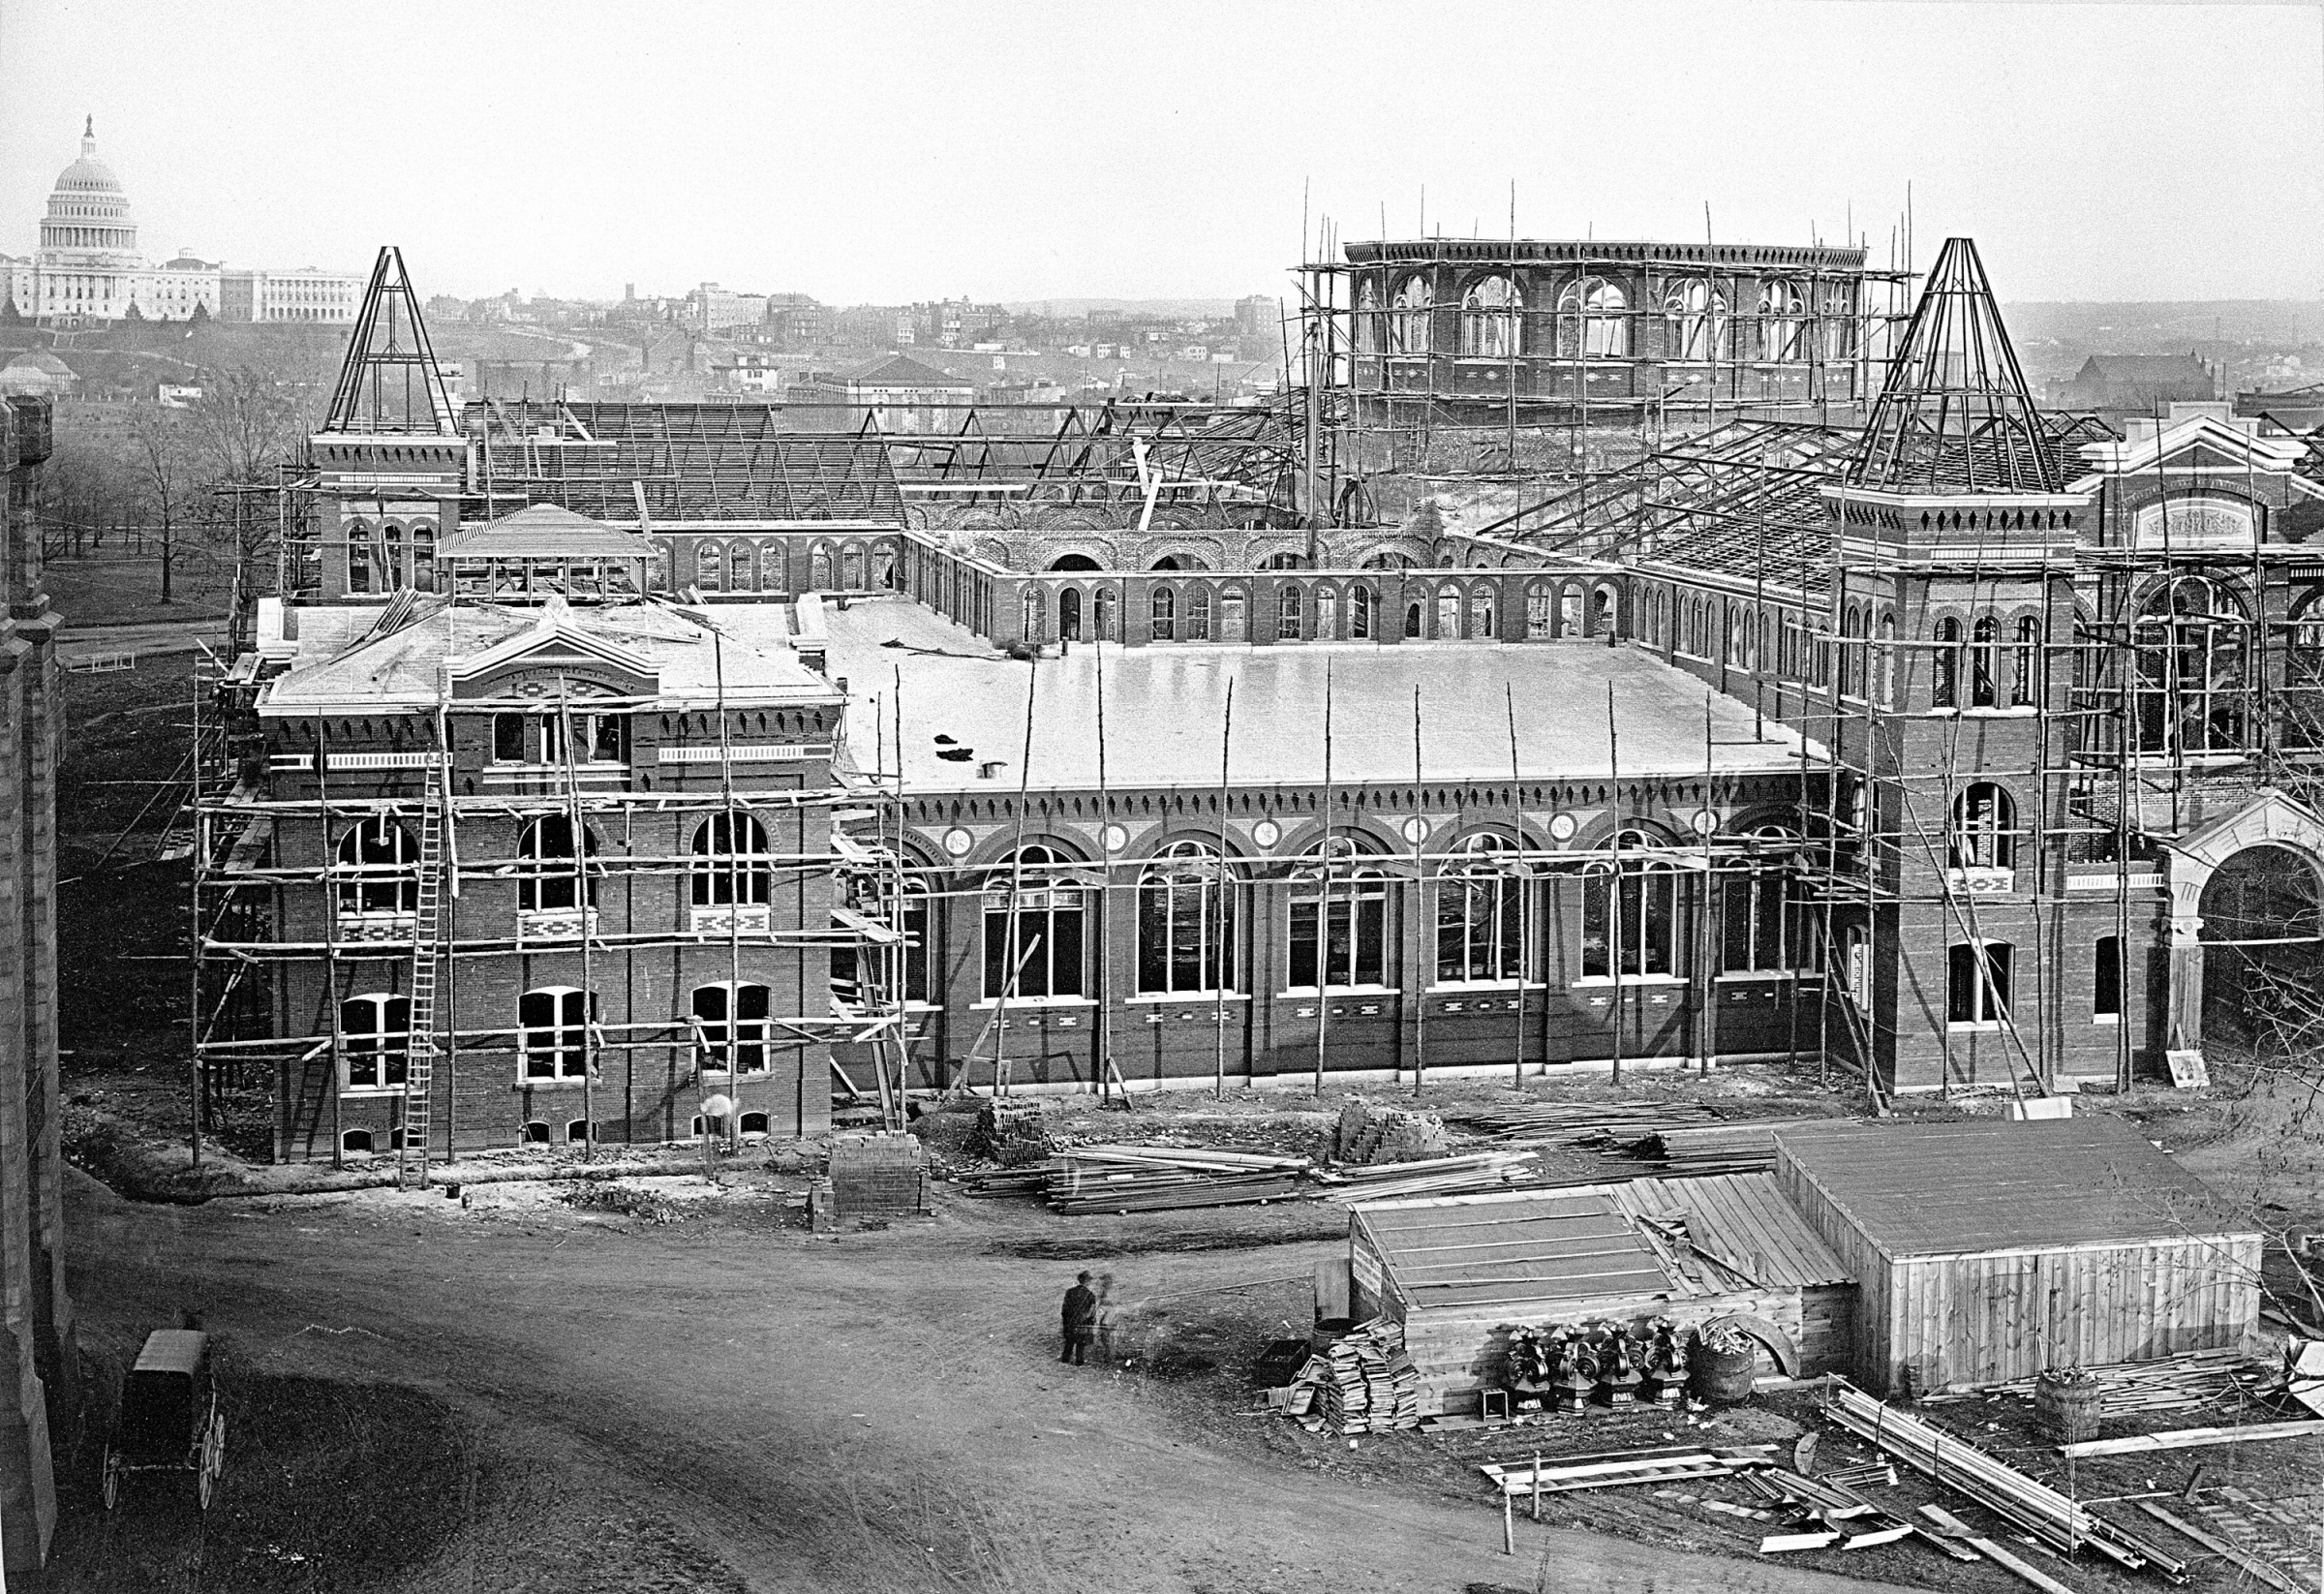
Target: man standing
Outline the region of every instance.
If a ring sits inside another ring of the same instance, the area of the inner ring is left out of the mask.
[[[1091,1273],[1086,1271],[1079,1273],[1076,1284],[1065,1293],[1062,1308],[1062,1326],[1063,1347],[1059,1362],[1085,1365],[1086,1350],[1095,1338],[1098,1305],[1096,1294],[1090,1289]]]

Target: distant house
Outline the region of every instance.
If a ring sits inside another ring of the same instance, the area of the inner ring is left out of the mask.
[[[889,432],[927,432],[952,429],[962,417],[954,409],[969,405],[975,397],[974,384],[909,356],[890,352],[843,371],[810,373],[784,389],[787,404],[827,407],[799,412],[797,423],[813,430],[854,430],[869,421],[877,430]]]
[[[46,349],[33,349],[16,355],[0,368],[0,396],[68,396],[76,391],[79,383],[79,376],[54,354]]]
[[[2073,410],[2119,411],[2156,411],[2175,402],[2213,402],[2219,397],[2216,371],[2193,353],[2170,355],[2093,354],[2071,380],[2055,385],[2051,398],[2057,407]]]

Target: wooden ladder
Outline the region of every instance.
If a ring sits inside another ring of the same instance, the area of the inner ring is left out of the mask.
[[[435,1053],[434,1025],[445,818],[443,782],[446,776],[441,753],[425,775],[413,933],[402,1135],[397,1161],[399,1186],[426,1185],[432,1118],[432,1081]]]

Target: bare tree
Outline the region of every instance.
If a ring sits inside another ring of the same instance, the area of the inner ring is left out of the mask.
[[[319,386],[313,382],[302,383],[247,364],[203,375],[201,397],[187,412],[187,429],[201,452],[209,492],[224,503],[224,519],[230,528],[232,582],[229,626],[237,640],[248,633],[245,624],[264,584],[260,576],[278,523],[268,492],[281,492],[283,468],[292,463],[313,422],[311,412]]]
[[[181,414],[157,406],[140,405],[133,412],[128,430],[142,497],[159,534],[161,558],[160,603],[172,602],[177,537],[187,519],[199,472],[199,459]]]

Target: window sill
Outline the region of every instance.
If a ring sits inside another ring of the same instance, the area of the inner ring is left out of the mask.
[[[1054,1008],[1070,1009],[1092,1007],[1096,1005],[1094,998],[1081,996],[1040,996],[1011,997],[1005,1005],[1012,1010]],[[995,998],[983,998],[969,1004],[969,1011],[993,1011],[1001,1007],[1001,1002]],[[923,1011],[935,1011],[933,1007]]]
[[[739,1078],[722,1069],[705,1069],[698,1070],[698,1076],[705,1084],[714,1081],[730,1084],[744,1084],[768,1080],[774,1076],[771,1068],[745,1071]],[[559,1083],[579,1083],[577,1080]]]
[[[583,1077],[578,1075],[556,1078],[542,1077],[522,1078],[509,1088],[514,1090],[567,1088],[578,1088],[593,1083]]]
[[[1641,986],[1682,986],[1689,983],[1688,976],[1672,974],[1654,974],[1633,975],[1625,974],[1619,978],[1619,984],[1626,988]],[[1569,983],[1571,988],[1606,989],[1618,983],[1612,976],[1583,976]]]
[[[1761,970],[1746,969],[1724,971],[1714,976],[1714,981],[1719,983],[1735,982],[1762,982],[1806,980],[1819,977],[1819,970],[1769,969]]]
[[[1447,995],[1452,996],[1543,990],[1547,988],[1544,983],[1521,980],[1485,980],[1482,981],[1459,981],[1435,983],[1424,988],[1424,995],[1431,996]]]
[[[2003,1027],[1998,1021],[1948,1021],[1946,1030],[1948,1034],[2001,1033]]]
[[[2099,1014],[2093,1017],[2092,1022],[2095,1026],[2117,1027],[2121,1022],[2121,1014]]]
[[[1185,993],[1143,993],[1124,997],[1124,1005],[1208,1004],[1244,1002],[1250,999],[1246,993],[1189,992]]]
[[[1346,997],[1401,996],[1402,989],[1375,985],[1358,985],[1339,987],[1330,987],[1321,992],[1312,987],[1293,987],[1277,993],[1276,1000],[1312,1000]]]
[[[356,1099],[377,1098],[399,1098],[407,1094],[407,1088],[399,1084],[386,1086],[344,1086],[339,1090],[340,1097]]]

